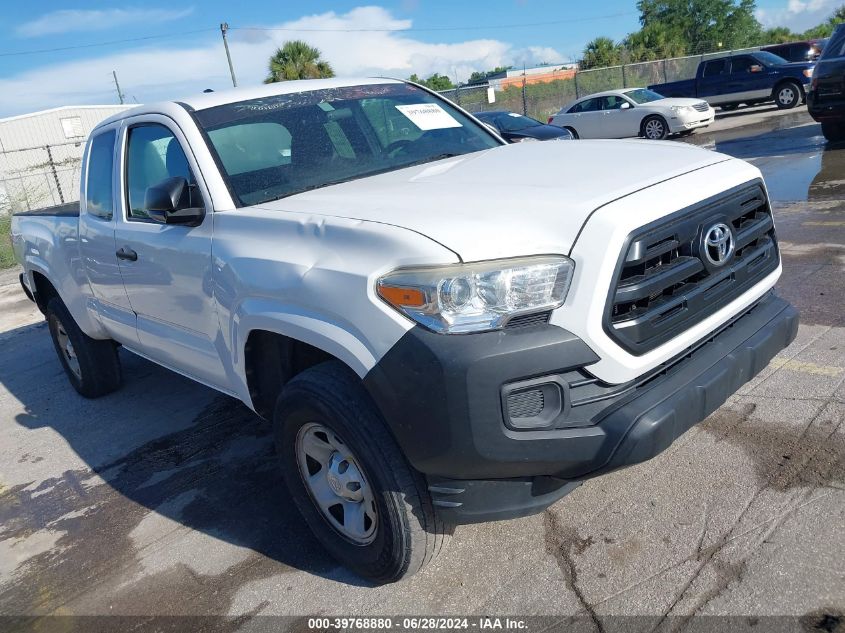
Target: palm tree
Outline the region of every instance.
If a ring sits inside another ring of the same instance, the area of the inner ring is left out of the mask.
[[[306,42],[299,40],[285,42],[269,59],[269,74],[263,83],[269,83],[290,80],[324,78],[333,77],[334,73],[329,63],[320,59],[321,53],[318,48],[309,46]]]
[[[621,53],[620,46],[610,38],[606,37],[597,37],[586,45],[581,64],[582,69],[600,68],[617,65],[621,63]]]

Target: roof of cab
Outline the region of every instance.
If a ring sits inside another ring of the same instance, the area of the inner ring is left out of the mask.
[[[230,89],[212,92],[195,94],[171,101],[146,104],[135,107],[108,118],[100,123],[98,127],[135,115],[159,112],[163,103],[182,103],[196,110],[202,110],[222,105],[271,96],[326,89],[376,84],[404,83],[400,80],[387,78],[359,78],[339,78],[285,81],[248,87]]]

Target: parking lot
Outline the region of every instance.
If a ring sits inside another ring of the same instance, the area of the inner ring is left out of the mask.
[[[13,628],[47,628],[54,622],[31,619],[47,615],[229,615],[233,619],[208,621],[208,629],[248,629],[253,616],[480,614],[548,616],[549,627],[576,615],[584,630],[610,631],[608,616],[650,616],[625,620],[629,630],[679,630],[696,614],[737,616],[752,630],[764,616],[792,616],[792,620],[767,620],[761,631],[794,624],[829,632],[845,625],[845,361],[845,149],[829,146],[803,108],[783,114],[764,107],[757,114],[733,113],[687,141],[751,161],[764,171],[772,195],[784,267],[778,291],[801,310],[802,322],[796,341],[719,410],[652,461],[586,483],[542,514],[519,520],[458,528],[447,553],[418,576],[397,585],[373,587],[337,566],[318,546],[285,493],[275,462],[269,428],[240,403],[125,352],[122,357],[125,385],[121,391],[94,402],[79,398],[65,379],[41,316],[19,290],[16,272],[0,273],[0,613],[25,618],[6,622]],[[280,620],[280,628],[308,630],[304,619]]]

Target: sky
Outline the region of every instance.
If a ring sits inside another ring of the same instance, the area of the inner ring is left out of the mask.
[[[242,1],[148,0],[132,3],[77,1],[26,2],[3,0],[0,15],[5,34],[0,43],[0,118],[63,105],[118,103],[111,71],[115,71],[128,103],[175,99],[201,90],[232,87],[218,25],[225,20],[230,26],[229,43],[239,85],[259,84],[265,76],[268,56],[286,39],[304,39],[319,48],[338,76],[427,76],[437,71],[464,82],[473,70],[487,70],[498,66],[564,62],[577,58],[587,42],[600,34],[618,40],[639,27],[635,0],[604,0],[600,2],[537,0],[395,0],[369,4],[348,0],[284,2],[278,0]],[[799,32],[824,20],[843,0],[758,0],[758,17],[765,26],[787,26]]]

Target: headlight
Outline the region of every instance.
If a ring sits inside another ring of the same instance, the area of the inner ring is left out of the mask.
[[[695,111],[693,107],[689,106],[671,106],[672,111],[678,114],[690,113]]]
[[[440,333],[465,333],[499,329],[515,316],[554,309],[563,303],[572,278],[574,263],[569,258],[561,256],[545,256],[464,264],[433,268],[406,269],[387,274],[377,281],[377,293],[389,305],[427,328]]]

